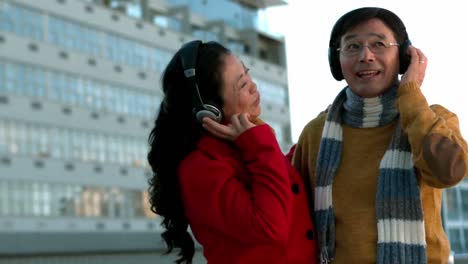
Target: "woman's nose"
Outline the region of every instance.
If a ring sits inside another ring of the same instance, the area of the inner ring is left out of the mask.
[[[252,94],[256,92],[257,90],[257,86],[255,82],[252,82],[252,84],[250,88],[250,93],[252,93]]]

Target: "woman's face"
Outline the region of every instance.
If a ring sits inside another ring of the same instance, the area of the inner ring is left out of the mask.
[[[249,70],[245,66],[238,58],[231,54],[227,54],[224,59],[224,69],[222,72],[223,87],[222,91],[222,95],[224,103],[223,111],[224,115],[224,123],[231,123],[231,118],[234,114],[243,113],[248,113],[253,118],[257,117],[261,114],[260,99],[260,95],[254,82],[248,72]]]
[[[398,80],[399,64],[399,50],[392,30],[379,19],[372,19],[358,25],[347,32],[342,36],[341,41],[340,48],[344,49],[347,47],[360,47],[355,54],[350,55],[340,51],[340,61],[341,67],[344,77],[350,88],[354,93],[362,97],[373,97],[381,95],[393,85]],[[382,49],[377,47],[382,47],[382,45],[387,47]],[[377,51],[371,51],[375,46]]]

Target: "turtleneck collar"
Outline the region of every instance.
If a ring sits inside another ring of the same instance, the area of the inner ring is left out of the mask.
[[[398,111],[396,105],[398,84],[396,84],[383,94],[379,96],[370,98],[363,98],[356,94],[348,87],[346,89],[346,99],[343,105],[342,119],[344,124],[354,127],[363,128],[377,127],[385,125],[393,121],[398,115]]]

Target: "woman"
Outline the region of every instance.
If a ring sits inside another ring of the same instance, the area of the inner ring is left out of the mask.
[[[187,229],[189,224],[196,239],[203,247],[204,256],[210,264],[243,263],[316,263],[316,246],[313,227],[302,182],[288,160],[281,152],[272,129],[257,118],[261,113],[260,96],[256,86],[243,63],[226,48],[215,42],[192,41],[184,45],[174,56],[167,66],[162,79],[164,98],[149,138],[151,149],[147,157],[155,174],[150,182],[150,200],[153,211],[162,216],[165,230],[162,235],[170,252],[175,247],[181,249],[177,263],[191,263],[194,253],[194,243]]]

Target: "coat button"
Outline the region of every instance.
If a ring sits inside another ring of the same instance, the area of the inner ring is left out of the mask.
[[[294,194],[298,194],[300,191],[299,184],[295,183],[293,183],[291,189],[292,187],[292,191]]]
[[[312,230],[308,230],[306,233],[306,236],[308,240],[313,240],[314,238],[314,232]]]

